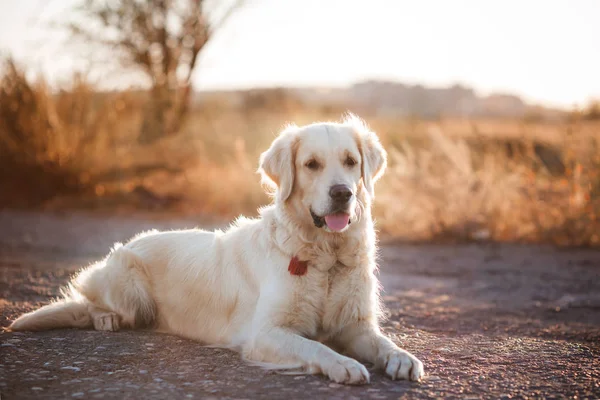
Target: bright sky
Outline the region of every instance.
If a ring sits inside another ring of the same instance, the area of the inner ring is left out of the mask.
[[[193,80],[197,89],[242,88],[257,86],[293,85],[344,86],[363,79],[386,79],[437,86],[464,83],[484,94],[497,91],[515,93],[530,101],[569,107],[600,96],[600,0],[276,0],[246,0],[250,1],[214,39],[201,59]],[[49,2],[42,0],[0,0],[0,49],[10,50],[16,57],[42,69],[52,80],[64,77],[73,67],[73,61],[59,43],[62,36],[40,25],[36,17],[46,21],[59,18],[71,0]]]

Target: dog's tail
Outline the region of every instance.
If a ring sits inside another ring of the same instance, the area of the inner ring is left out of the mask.
[[[23,315],[18,318],[8,327],[8,331],[39,331],[63,328],[85,328],[93,326],[93,322],[88,309],[87,301],[66,297],[61,299],[32,312]]]

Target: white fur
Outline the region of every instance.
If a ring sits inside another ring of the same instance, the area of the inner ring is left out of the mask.
[[[386,155],[377,138],[358,118],[351,116],[340,123],[319,123],[301,127],[289,126],[261,157],[259,169],[265,182],[274,188],[274,204],[262,209],[258,219],[240,218],[226,231],[191,230],[143,233],[123,246],[117,245],[105,259],[83,270],[75,277],[61,300],[19,318],[10,326],[11,330],[37,330],[70,327],[116,330],[123,328],[148,327],[200,341],[210,345],[237,349],[250,362],[267,367],[298,368],[311,373],[322,373],[339,383],[360,384],[369,382],[369,373],[356,359],[373,363],[393,379],[419,380],[423,375],[422,363],[382,334],[379,327],[380,307],[378,281],[376,277],[376,240],[371,214],[373,184],[385,169]],[[355,193],[350,204],[351,223],[341,232],[330,232],[313,224],[309,209],[323,216],[329,207],[328,189],[335,184],[347,184]],[[303,276],[289,274],[288,266],[293,256],[308,262],[308,273]],[[321,166],[317,171],[307,168],[306,162],[317,159]],[[349,155],[358,163],[353,167],[344,164]]]

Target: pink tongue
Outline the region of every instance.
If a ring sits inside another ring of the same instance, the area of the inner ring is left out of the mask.
[[[340,231],[344,229],[349,223],[350,215],[343,213],[339,213],[341,214],[328,215],[324,217],[328,228],[334,231]]]

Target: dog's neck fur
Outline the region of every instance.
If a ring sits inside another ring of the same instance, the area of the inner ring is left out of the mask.
[[[261,210],[261,214],[271,220],[270,228],[272,233],[271,237],[276,248],[290,259],[295,256],[302,261],[307,261],[309,265],[323,272],[328,271],[335,266],[340,264],[349,268],[373,268],[375,253],[375,238],[374,229],[371,217],[371,208],[370,201],[364,191],[359,191],[359,200],[363,205],[360,218],[355,219],[345,232],[340,233],[328,232],[305,221],[300,221],[295,218],[296,213],[292,211],[292,204],[281,202]]]

